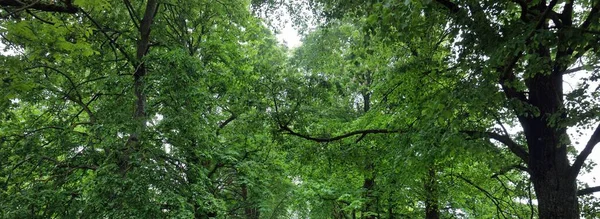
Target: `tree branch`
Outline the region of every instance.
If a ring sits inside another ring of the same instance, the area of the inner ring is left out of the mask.
[[[525,147],[519,144],[514,141],[507,135],[502,135],[492,132],[467,131],[461,131],[464,133],[472,137],[485,137],[487,138],[496,140],[502,143],[508,147],[511,152],[521,159],[523,162],[528,163],[529,158],[529,154],[526,152]]]
[[[582,196],[591,194],[596,192],[600,192],[600,186],[594,186],[596,187],[591,187],[583,189],[577,191],[577,196]]]
[[[600,69],[600,65],[596,66],[579,66],[571,69],[567,69],[567,70],[562,73],[564,74],[569,74],[584,70],[588,70],[585,68]]]
[[[18,7],[22,10],[27,9],[33,9],[41,11],[50,12],[70,13],[71,14],[78,12],[79,8],[73,5],[71,0],[64,0],[64,5],[60,5],[52,3],[42,3],[41,1],[29,0],[0,0],[0,6],[7,7]]]
[[[216,135],[220,135],[220,129],[221,131],[224,127],[237,118],[237,115],[232,113],[232,115],[224,121],[221,123],[220,123],[216,132]]]
[[[576,177],[581,169],[584,163],[587,158],[591,153],[594,148],[600,141],[600,124],[599,124],[590,138],[585,147],[577,157],[571,168],[571,177]]]
[[[504,212],[500,209],[502,209],[500,201],[491,193],[486,190],[480,186],[476,184],[470,180],[466,178],[461,175],[454,175],[468,184],[474,187],[478,190],[480,191],[493,202],[497,209],[498,214],[503,216],[503,218],[507,218],[504,214]]]
[[[324,137],[313,137],[308,135],[302,134],[295,132],[288,127],[286,126],[281,125],[280,128],[282,131],[286,131],[285,135],[286,134],[287,134],[299,137],[304,139],[313,141],[321,143],[327,142],[331,142],[339,140],[357,135],[376,134],[397,133],[399,133],[400,132],[396,130],[374,129],[361,130],[349,132],[348,133],[333,137],[328,137],[330,138]],[[362,137],[357,140],[357,142],[363,138],[364,137]]]
[[[445,7],[453,13],[457,13],[460,9],[457,4],[454,3],[449,1],[450,0],[436,0],[436,2],[437,2]]]
[[[572,26],[573,8],[574,0],[567,0],[564,6],[563,5],[563,10],[561,14],[559,16],[565,26]]]
[[[529,169],[526,167],[519,164],[514,164],[516,165],[513,165],[502,168],[496,173],[491,176],[491,178],[496,178],[507,173],[512,170],[519,170],[525,172],[529,172]]]
[[[580,28],[585,30],[588,29],[591,24],[595,22],[596,19],[598,19],[598,17],[600,10],[600,1],[596,1],[596,4],[592,6],[592,8],[588,16],[581,25]]]

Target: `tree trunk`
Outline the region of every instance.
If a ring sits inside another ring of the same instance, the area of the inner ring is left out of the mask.
[[[134,92],[136,99],[134,107],[134,112],[133,119],[135,122],[135,127],[130,134],[127,142],[123,151],[120,155],[118,163],[121,174],[125,176],[130,167],[130,153],[137,150],[142,139],[142,134],[146,128],[147,117],[146,112],[146,94],[144,90],[145,86],[145,79],[147,72],[146,66],[143,60],[149,49],[151,27],[158,9],[158,0],[149,0],[146,5],[144,16],[140,22],[140,27],[139,29],[140,37],[137,41],[136,56],[136,63],[132,63],[135,70],[134,75]]]
[[[247,185],[245,183],[241,185],[241,189],[242,189],[241,193],[243,201],[243,205],[244,212],[246,219],[258,219],[259,217],[259,213],[260,213],[256,206],[249,200],[248,191]]]
[[[571,174],[571,167],[568,159],[567,148],[569,141],[569,137],[566,132],[566,127],[560,125],[566,116],[563,103],[562,74],[555,72],[551,74],[537,73],[533,77],[525,79],[529,92],[527,103],[537,108],[540,113],[530,113],[535,116],[517,114],[526,137],[529,153],[528,166],[538,201],[539,218],[544,219],[554,218],[569,219],[579,219],[579,213],[576,180],[577,174]],[[537,52],[545,57],[550,57],[548,49]]]
[[[559,140],[560,133],[555,133],[552,135],[541,136],[535,139],[530,139],[539,143],[534,145],[533,142],[529,142],[530,148],[530,157],[529,168],[531,172],[531,178],[538,201],[538,211],[540,219],[560,218],[561,219],[579,219],[579,208],[578,204],[576,178],[570,174],[570,166],[567,158],[566,145],[560,143]],[[547,130],[550,128],[544,127],[536,130]]]
[[[365,196],[366,200],[365,205],[363,212],[364,213],[369,213],[369,215],[365,216],[361,218],[368,219],[374,219],[378,217],[375,215],[370,215],[376,212],[376,209],[373,209],[376,207],[375,198],[373,192],[375,185],[375,181],[374,164],[371,162],[369,162],[366,167],[368,174],[369,172],[368,176],[364,179],[363,188],[365,191]]]
[[[424,188],[426,200],[425,201],[425,219],[439,219],[440,217],[438,199],[438,189],[437,185],[436,172],[435,168],[432,165],[428,170],[427,176],[424,183]]]
[[[533,181],[538,201],[538,211],[540,219],[576,219],[580,218],[579,214],[578,201],[576,194],[576,184],[574,180],[567,180],[560,176],[555,175],[544,179]]]

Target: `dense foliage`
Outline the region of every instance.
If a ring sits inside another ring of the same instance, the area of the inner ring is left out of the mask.
[[[421,1],[326,1],[232,0],[228,1],[172,0],[120,1],[112,0],[0,0],[0,34],[5,51],[0,57],[0,218],[471,218],[594,218],[600,216],[599,200],[590,194],[600,190],[577,180],[579,172],[590,171],[594,165],[586,160],[600,139],[600,127],[595,127],[599,113],[600,1]],[[279,43],[267,24],[276,24],[281,12],[289,13],[296,24],[306,31],[301,47],[289,49]],[[562,88],[566,76],[580,80],[569,89]],[[568,135],[567,129],[580,133],[591,132],[589,139]],[[573,145],[584,142],[584,150],[578,153]]]

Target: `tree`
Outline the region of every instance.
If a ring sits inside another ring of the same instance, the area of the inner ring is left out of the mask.
[[[2,121],[0,125],[1,187],[0,216],[10,218],[86,217],[95,218],[109,217],[122,218],[180,217],[190,218],[223,217],[230,216],[255,218],[262,213],[278,216],[275,202],[289,187],[289,180],[278,167],[279,154],[271,155],[269,123],[254,118],[267,117],[263,89],[252,85],[261,82],[261,77],[278,71],[284,60],[284,52],[258,18],[251,15],[249,2],[159,1],[0,1],[4,12],[10,13],[1,22],[3,43],[16,54],[2,56]]]
[[[499,170],[511,162],[518,163],[499,148],[488,142],[463,141],[460,133],[455,132],[457,128],[486,126],[486,121],[464,121],[463,111],[444,112],[445,106],[439,103],[461,93],[449,92],[456,83],[454,77],[445,78],[423,77],[423,70],[438,71],[438,65],[444,66],[442,55],[426,56],[428,49],[438,47],[439,40],[412,39],[408,42],[379,41],[379,36],[366,34],[357,24],[335,20],[305,36],[303,45],[295,50],[292,58],[293,70],[299,71],[299,80],[304,81],[305,86],[293,85],[301,89],[286,91],[294,94],[294,98],[279,100],[287,105],[294,106],[289,113],[279,110],[282,133],[298,138],[290,138],[294,154],[303,154],[296,159],[300,170],[295,173],[302,182],[301,187],[307,191],[296,198],[308,202],[310,206],[297,206],[294,210],[307,209],[311,217],[331,217],[335,218],[352,217],[416,217],[437,218],[444,215],[457,215],[461,212],[473,216],[529,216],[531,211],[529,207],[514,201],[517,198],[528,197],[521,188],[510,188],[505,184],[528,185],[519,172],[497,174],[501,178],[489,179],[494,170]],[[462,202],[467,197],[472,197],[474,193],[481,193],[477,207]],[[490,161],[489,167],[482,163],[474,170],[470,169],[478,159],[484,158]],[[450,106],[464,104],[460,101],[450,100]],[[466,182],[457,187],[454,180]],[[471,184],[473,179],[486,184]],[[315,143],[298,141],[304,139]],[[365,78],[369,79],[371,83],[365,83]]]
[[[458,77],[466,77],[472,88],[462,87],[466,91],[483,93],[482,97],[469,101],[483,107],[479,113],[490,116],[489,111],[502,114],[498,121],[510,122],[515,121],[522,128],[523,143],[519,143],[507,135],[486,132],[479,136],[480,130],[464,130],[467,134],[494,139],[504,143],[526,166],[535,190],[540,218],[579,218],[577,177],[590,153],[600,140],[600,126],[595,128],[584,149],[570,163],[569,152],[572,144],[566,131],[570,127],[582,129],[591,128],[597,114],[598,107],[592,100],[597,91],[586,93],[586,88],[597,79],[598,37],[600,1],[516,1],[508,2],[486,1],[450,1],[442,0],[432,2],[366,2],[360,5],[341,1],[316,1],[316,12],[330,18],[343,17],[366,18],[371,25],[367,27],[393,39],[400,33],[409,32],[416,36],[428,34],[421,25],[431,22],[444,25],[451,33],[456,49],[450,57],[458,65],[454,71]],[[579,87],[570,93],[563,90],[563,77],[573,73],[589,69],[581,78]],[[423,14],[431,16],[423,21],[418,19]],[[449,20],[439,19],[440,15],[453,18]],[[478,85],[480,89],[472,89],[473,84]],[[500,90],[492,88],[500,86]],[[590,192],[595,189],[583,190]],[[497,93],[503,94],[498,98]]]

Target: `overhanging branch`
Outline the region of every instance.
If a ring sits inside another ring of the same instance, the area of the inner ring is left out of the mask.
[[[505,135],[501,135],[497,133],[491,132],[469,131],[461,131],[464,133],[472,137],[483,137],[496,140],[502,143],[508,147],[511,152],[521,159],[523,162],[528,163],[529,156],[525,149],[525,147],[519,144],[512,140],[509,136]]]
[[[295,132],[288,127],[286,126],[280,126],[280,130],[285,131],[285,134],[287,134],[299,137],[304,139],[313,141],[321,143],[327,142],[331,142],[340,140],[357,135],[378,134],[395,133],[399,133],[399,131],[395,130],[377,129],[373,129],[361,130],[349,132],[348,133],[333,137],[313,137],[308,135],[302,134]],[[357,142],[363,139],[363,137],[361,137],[355,142]]]
[[[226,120],[219,124],[218,128],[216,132],[216,135],[220,135],[220,130],[221,130],[230,123],[237,118],[237,115],[232,113],[232,115],[226,119]]]

